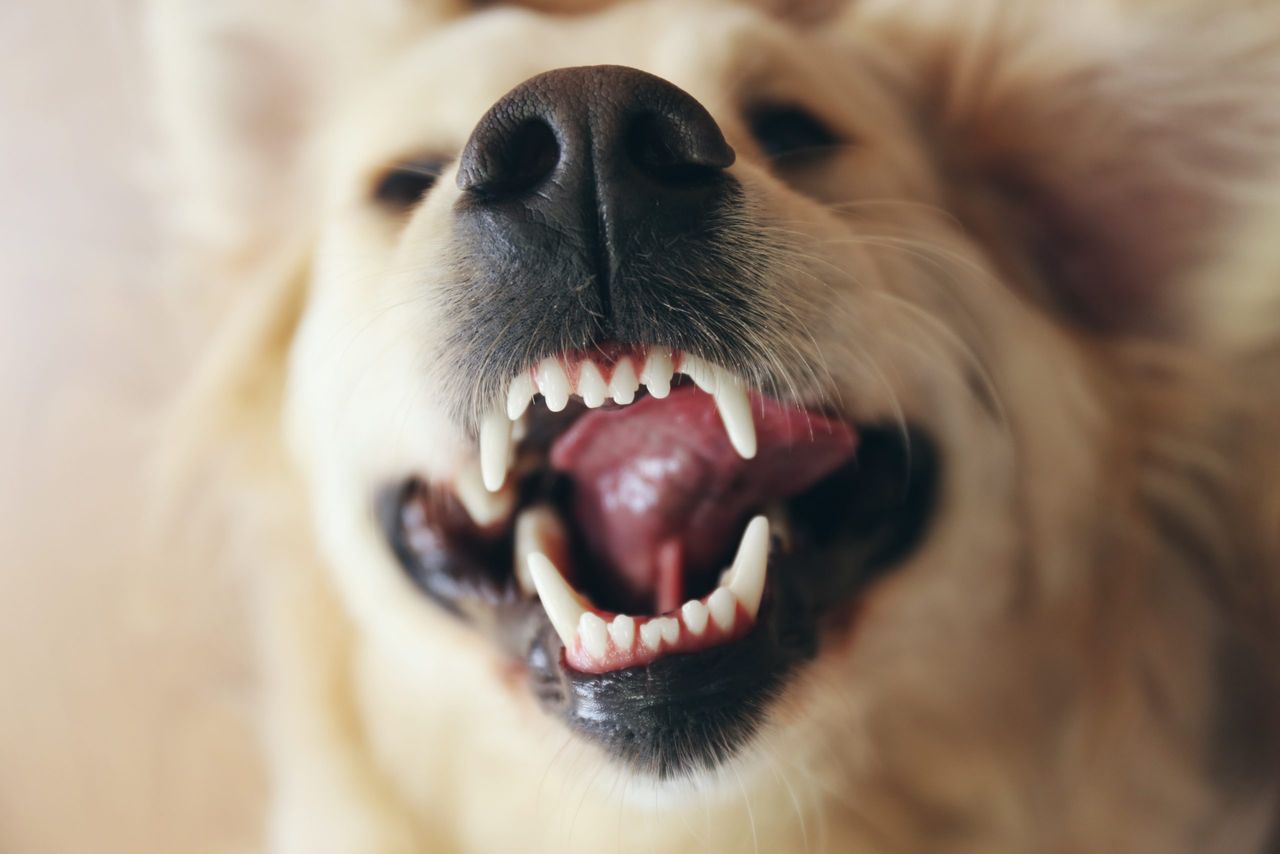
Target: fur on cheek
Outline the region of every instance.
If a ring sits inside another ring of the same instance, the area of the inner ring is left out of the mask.
[[[1207,259],[1221,233],[1264,174],[1280,131],[1280,69],[1280,26],[1265,26],[1276,12],[1226,10],[1221,15],[1161,19],[1152,14],[1123,21],[1092,3],[1093,16],[1075,8],[986,1],[951,10],[924,0],[913,4],[867,4],[866,15],[875,17],[910,59],[920,118],[950,179],[950,205],[1002,258],[1017,280],[1036,279],[1035,296],[1087,326],[1102,331],[1182,332],[1189,322],[1180,279]]]

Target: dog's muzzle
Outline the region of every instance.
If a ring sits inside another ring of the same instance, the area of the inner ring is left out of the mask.
[[[773,315],[768,262],[742,186],[729,172],[735,156],[712,117],[695,99],[663,80],[632,69],[602,66],[556,70],[530,79],[500,99],[478,123],[460,159],[454,210],[455,280],[443,286],[447,332],[438,356],[455,383],[447,389],[462,429],[477,437],[477,453],[448,484],[411,479],[387,491],[382,514],[391,545],[403,566],[432,599],[487,633],[525,667],[541,704],[621,759],[663,777],[715,766],[749,742],[794,666],[816,654],[824,621],[917,540],[935,485],[928,442],[899,430],[847,423],[836,413],[770,394],[762,378],[777,360],[764,342],[805,335]]]

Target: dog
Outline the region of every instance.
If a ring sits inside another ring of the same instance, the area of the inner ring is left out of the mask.
[[[1280,207],[1280,17],[1261,4],[1153,9],[1136,3],[906,0],[800,3],[667,0],[483,6],[408,0],[346,4],[162,2],[151,10],[160,124],[166,134],[187,273],[222,287],[226,315],[167,432],[189,490],[221,507],[228,554],[254,592],[272,791],[268,837],[272,852],[363,854],[439,851],[1239,852],[1277,850],[1280,467],[1280,259],[1273,248]]]

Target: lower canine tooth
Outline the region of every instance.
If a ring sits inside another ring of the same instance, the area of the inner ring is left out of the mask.
[[[720,587],[712,593],[708,600],[707,605],[712,619],[720,630],[725,633],[732,631],[737,609],[737,601],[732,592],[724,587]]]
[[[602,661],[605,657],[607,646],[608,633],[606,624],[602,618],[591,612],[584,612],[580,618],[578,628],[578,637],[581,642],[583,650],[591,657],[598,661]]]
[[[455,480],[454,487],[455,494],[473,521],[480,527],[486,527],[504,519],[509,515],[513,506],[515,496],[513,490],[502,488],[495,492],[489,490],[484,482],[480,466],[473,462],[462,467]]]
[[[479,438],[480,452],[480,467],[484,485],[491,492],[498,492],[505,482],[511,459],[512,431],[512,421],[501,411],[495,410],[485,417],[481,425]]]
[[[520,511],[516,519],[514,530],[515,575],[521,591],[530,598],[537,592],[530,569],[530,556],[537,553],[550,561],[550,555],[561,556],[566,553],[567,534],[557,513],[548,506],[537,505]],[[502,494],[510,494],[508,490]]]
[[[540,600],[554,628],[566,647],[572,646],[582,616],[588,612],[584,603],[563,578],[559,571],[546,555],[534,551],[527,558],[529,572]]]
[[[681,614],[685,626],[694,636],[699,636],[705,631],[709,615],[708,608],[701,602],[694,599],[682,605]]]
[[[770,540],[768,519],[763,516],[757,516],[750,521],[745,530],[732,566],[729,588],[748,614],[754,618],[758,614],[767,570]]]
[[[615,647],[622,654],[630,651],[634,642],[636,630],[634,618],[624,614],[619,614],[608,624],[608,631]]]

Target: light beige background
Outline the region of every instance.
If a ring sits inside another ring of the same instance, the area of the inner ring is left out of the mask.
[[[142,462],[155,437],[155,412],[189,364],[199,333],[176,323],[184,285],[158,276],[161,217],[148,200],[155,162],[147,156],[146,77],[136,3],[128,0],[3,0],[0,14],[0,853],[11,854],[255,851],[262,791],[252,719],[252,671],[243,652],[249,628],[229,577],[204,569],[201,559],[162,559],[138,537]]]

